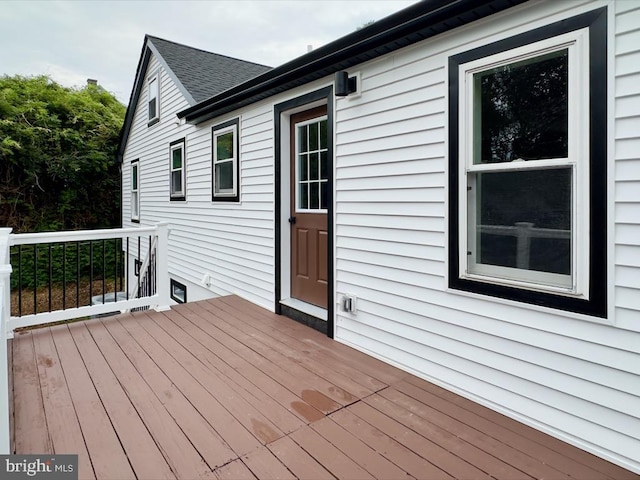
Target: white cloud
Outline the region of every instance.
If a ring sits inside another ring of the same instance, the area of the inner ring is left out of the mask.
[[[144,36],[150,34],[195,47],[275,67],[305,53],[309,44],[317,48],[355,30],[369,20],[377,20],[409,5],[416,0],[375,1],[350,0],[344,1],[290,0],[268,1],[239,0],[231,1],[75,1],[59,0],[55,1],[3,1],[0,10],[0,46],[0,74],[18,74],[27,75],[48,74],[55,80],[67,86],[82,86],[88,78],[96,78],[103,87],[112,92],[125,104],[129,99]]]

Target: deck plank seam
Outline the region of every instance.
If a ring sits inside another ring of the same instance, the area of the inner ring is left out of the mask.
[[[95,351],[99,354],[108,369],[119,386],[122,393],[126,398],[130,407],[132,408],[148,435],[162,457],[169,470],[174,476],[174,478],[178,478],[177,473],[173,467],[172,463],[167,456],[165,451],[153,434],[138,407],[131,397],[129,392],[125,387],[107,359],[104,354],[91,330],[86,322],[83,322],[82,327],[91,341]],[[79,351],[77,340],[76,336],[69,330],[70,334]],[[132,463],[131,458],[123,444],[123,448],[130,464]],[[95,389],[104,405],[104,398],[100,393],[100,389]],[[90,369],[87,370],[92,380],[95,387],[96,385]],[[108,411],[107,411],[111,424],[114,421]],[[80,352],[82,358],[86,366],[86,361],[84,355]],[[132,470],[137,477],[136,469],[132,466]],[[119,438],[118,430],[114,428]]]
[[[103,349],[100,345],[91,329],[85,324],[84,326],[89,334],[97,349],[100,353],[105,361],[106,364],[121,388],[142,424],[145,428],[151,439],[154,443],[167,464],[168,468],[172,472],[176,479],[180,478],[179,474],[167,451],[153,432],[145,419],[139,408],[136,404],[125,384],[123,384],[119,376],[113,369],[111,364],[105,355]],[[95,321],[102,323],[100,319]],[[124,354],[119,345],[120,351]]]
[[[76,340],[71,333],[68,323],[65,327],[65,329],[70,339],[73,344],[82,363],[83,367],[86,371],[96,395],[98,398],[113,431],[132,471],[135,476],[135,470],[129,455],[126,454],[125,446],[119,433],[118,432],[106,406],[103,398],[100,394],[93,377],[89,373],[89,369],[84,358],[81,353],[76,342]],[[91,453],[87,446],[87,452],[90,458],[91,459]],[[79,421],[81,431],[84,436],[82,425]]]
[[[542,433],[505,415],[473,402],[467,398],[455,394],[417,377],[409,377],[405,382],[420,389],[428,394],[448,403],[453,399],[453,405],[457,408],[464,411],[473,416],[478,417],[507,431],[526,442],[534,443],[538,447],[563,457],[565,463],[568,459],[571,464],[580,466],[590,471],[582,473],[590,478],[597,478],[613,480],[617,478],[601,471],[584,462],[583,458],[577,459],[554,450],[549,446],[549,442],[556,444],[561,441],[553,437],[546,436]],[[593,456],[588,453],[579,449],[578,454],[585,459]],[[535,434],[535,439],[524,435],[523,430]],[[517,449],[529,457],[530,449]],[[483,431],[470,425],[470,427],[487,434]],[[562,472],[571,476],[574,472]],[[592,476],[598,473],[602,476]],[[443,415],[447,413],[442,411]]]
[[[254,437],[264,446],[265,441],[252,431],[229,409],[226,404],[212,392],[205,384],[201,383],[197,377],[187,370],[187,374],[209,395],[227,412],[230,417],[233,417],[246,432]],[[222,433],[216,429],[216,426],[211,424],[205,417],[198,406],[191,401],[191,396],[186,394],[173,380],[167,373],[164,367],[156,362],[156,365],[163,373],[175,388],[183,395],[185,399],[202,418],[203,421],[207,422],[216,433],[224,440]],[[145,322],[141,322],[142,316],[135,319],[137,325],[145,331],[154,342],[175,362],[183,368],[182,362],[175,358],[167,348],[159,342],[152,332],[147,329],[144,324],[149,317],[146,316]],[[153,358],[152,354],[143,345],[138,342],[149,357]],[[223,443],[237,455],[242,452],[238,452],[226,442]],[[124,328],[128,330],[126,326],[120,321]],[[261,415],[260,411],[255,411],[256,414]],[[130,335],[135,338],[130,330],[129,331]],[[277,426],[273,424],[273,427],[279,430]],[[225,386],[229,387],[226,381]],[[175,343],[179,346],[179,341]]]
[[[52,327],[47,327],[44,329],[48,334],[48,336],[55,352],[56,358],[52,359],[53,365],[58,364],[64,379],[64,386],[69,393],[75,419],[78,425],[84,446],[84,448],[87,453],[88,460],[93,473],[93,478],[96,478],[96,473],[94,463],[89,453],[89,449],[85,433],[82,428],[76,405],[70,392],[70,389],[65,370],[60,359],[58,349],[53,334]]]

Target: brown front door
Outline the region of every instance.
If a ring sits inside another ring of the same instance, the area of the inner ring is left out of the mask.
[[[291,209],[289,222],[291,226],[291,296],[302,301],[327,308],[327,264],[328,260],[327,241],[327,214],[328,164],[327,113],[326,107],[320,107],[291,116]]]

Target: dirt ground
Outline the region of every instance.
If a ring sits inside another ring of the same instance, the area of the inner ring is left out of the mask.
[[[94,280],[91,289],[89,281],[81,282],[77,292],[75,283],[68,283],[64,289],[61,285],[52,285],[51,290],[51,295],[49,295],[49,288],[45,286],[37,289],[36,294],[36,301],[34,301],[34,294],[33,290],[23,290],[21,296],[21,313],[19,309],[19,301],[20,297],[17,290],[11,292],[11,315],[15,316],[31,314],[89,305],[91,296],[107,293],[114,292],[114,279],[104,280],[104,291],[103,289],[103,280]],[[63,307],[63,291],[65,300]]]

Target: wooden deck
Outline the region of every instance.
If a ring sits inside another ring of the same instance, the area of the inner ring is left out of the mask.
[[[16,453],[79,453],[80,478],[115,479],[270,479],[274,478],[344,479],[369,478],[472,479],[630,479],[639,477],[627,471],[336,342],[307,327],[257,307],[235,296],[180,305],[167,312],[140,312],[19,333],[12,342],[13,394],[13,439]]]

